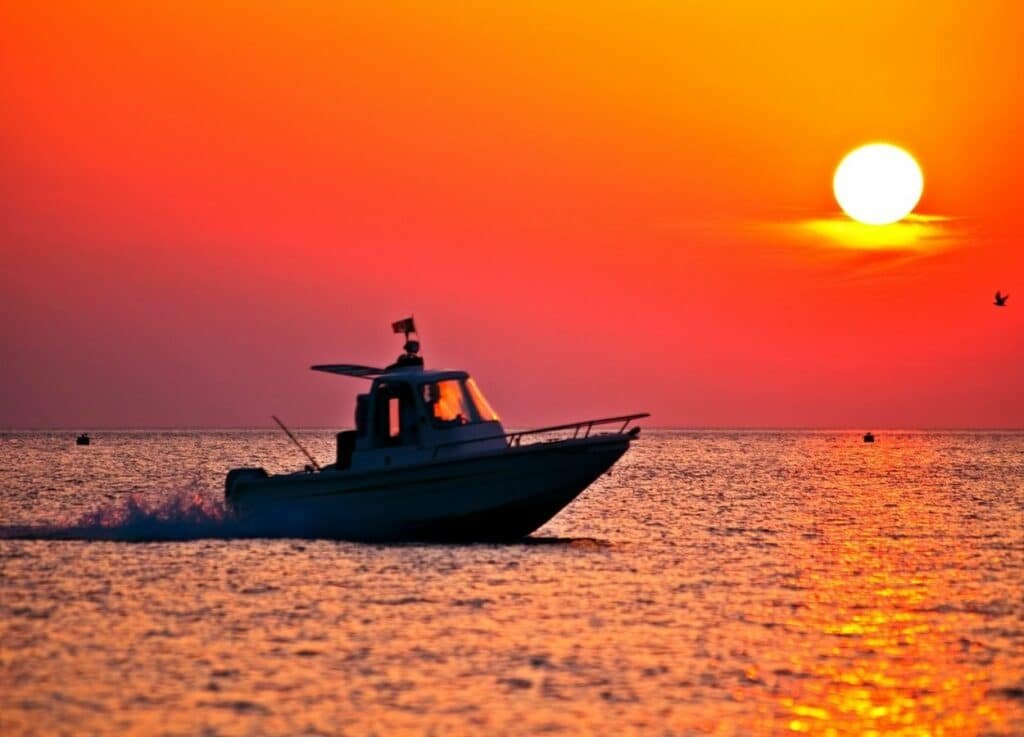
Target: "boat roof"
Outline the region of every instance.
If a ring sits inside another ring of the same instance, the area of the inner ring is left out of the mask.
[[[404,332],[406,339],[403,349],[404,353],[400,354],[395,362],[384,368],[380,368],[358,364],[320,364],[311,366],[311,370],[371,380],[386,377],[393,380],[404,380],[422,383],[452,379],[463,379],[468,377],[468,373],[464,371],[448,369],[425,370],[423,357],[419,355],[420,343],[418,339],[410,339],[410,333],[415,333],[414,320],[410,317],[392,324],[394,332]]]
[[[371,379],[384,373],[384,369],[355,364],[323,364],[310,366],[311,370],[359,378],[367,378]]]
[[[426,370],[419,366],[392,366],[385,369],[377,368],[355,364],[322,364],[311,366],[311,370],[371,380],[381,377],[410,380],[417,382],[429,382],[450,379],[466,378],[469,374],[465,371],[453,369],[434,369]]]

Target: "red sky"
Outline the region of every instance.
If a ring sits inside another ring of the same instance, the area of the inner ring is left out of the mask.
[[[15,0],[0,7],[0,383],[0,427],[266,426],[273,411],[294,425],[347,426],[360,382],[308,372],[311,362],[386,362],[399,352],[389,322],[415,312],[428,364],[469,368],[510,426],[647,410],[661,426],[1020,427],[1024,424],[1024,264],[1020,234],[1024,11],[1018,3],[818,3],[568,3],[72,2],[50,7]],[[863,249],[813,226],[837,218],[830,177],[846,151],[875,139],[906,146],[923,166],[926,192],[916,212],[939,217],[910,247]],[[1014,295],[1004,310],[991,305],[996,288]]]

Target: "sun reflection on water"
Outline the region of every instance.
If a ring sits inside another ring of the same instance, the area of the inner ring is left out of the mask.
[[[1013,681],[1014,674],[978,668],[978,651],[987,645],[967,636],[973,612],[959,601],[965,592],[955,585],[955,573],[968,564],[961,548],[955,544],[957,529],[929,529],[926,520],[933,519],[921,495],[905,495],[896,487],[851,486],[830,501],[839,505],[838,520],[884,511],[905,530],[899,534],[864,535],[864,523],[855,528],[838,523],[826,533],[825,564],[804,579],[809,588],[806,605],[786,624],[807,638],[826,641],[811,649],[790,656],[790,670],[810,676],[796,681],[779,698],[780,707],[791,715],[786,726],[791,732],[827,736],[854,734],[892,737],[979,734],[1005,721],[1006,705],[987,696],[998,676]],[[898,460],[876,452],[865,459],[883,473],[898,473]],[[820,542],[803,551],[810,558],[823,556]],[[950,627],[948,613],[963,610],[955,630]],[[926,467],[937,459],[917,459]]]

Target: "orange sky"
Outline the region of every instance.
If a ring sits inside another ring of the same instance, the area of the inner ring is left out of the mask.
[[[266,424],[272,411],[294,424],[349,425],[356,382],[306,371],[314,361],[388,361],[399,349],[387,323],[415,311],[429,363],[469,367],[509,424],[519,425],[630,411],[652,411],[652,424],[685,426],[1018,427],[1024,424],[1024,261],[1020,246],[1021,204],[1024,11],[1019,3],[762,3],[549,3],[296,2],[62,3],[59,10],[17,0],[0,5],[0,309],[3,315],[0,426],[210,426]],[[925,194],[916,212],[941,217],[914,247],[859,249],[807,225],[837,217],[830,176],[847,150],[878,139],[908,147],[925,169]],[[1015,295],[1003,311],[990,305],[996,288]]]

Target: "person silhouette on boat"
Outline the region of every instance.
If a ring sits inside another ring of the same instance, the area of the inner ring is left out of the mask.
[[[426,385],[424,392],[424,399],[428,415],[435,427],[442,428],[455,427],[469,423],[461,391],[456,381],[447,380]]]

